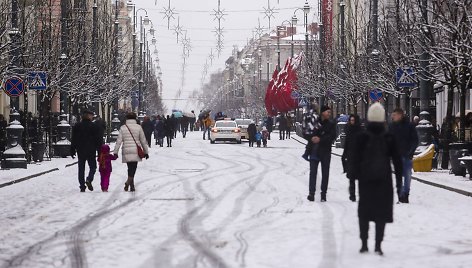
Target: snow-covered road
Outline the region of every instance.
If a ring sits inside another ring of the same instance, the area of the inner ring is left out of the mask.
[[[308,163],[302,159],[303,145],[293,140],[270,140],[268,148],[250,148],[245,144],[211,144],[202,140],[199,133],[189,133],[187,139],[177,138],[172,148],[151,148],[150,159],[140,164],[136,177],[136,193],[122,192],[127,170],[120,160],[114,162],[114,171],[111,178],[110,193],[99,192],[99,176],[94,177],[95,192],[80,193],[76,180],[77,167],[73,166],[35,179],[0,189],[0,267],[183,267],[370,267],[470,267],[472,263],[472,199],[461,195],[415,182],[412,182],[411,205],[395,205],[395,223],[387,225],[383,258],[372,253],[359,255],[360,242],[358,235],[357,204],[348,200],[347,188],[348,184],[342,172],[340,159],[333,155],[327,203],[320,203],[318,194],[315,203],[307,202]],[[369,241],[372,252],[373,238]]]

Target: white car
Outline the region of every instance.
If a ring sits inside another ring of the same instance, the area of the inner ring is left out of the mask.
[[[216,121],[214,126],[211,130],[210,137],[210,141],[213,145],[216,141],[233,141],[239,144],[241,144],[241,133],[240,129],[235,121],[229,120],[219,120],[221,121]]]
[[[241,133],[241,139],[249,139],[248,133],[247,131],[249,124],[253,123],[253,120],[249,119],[236,119],[235,121],[240,129]]]

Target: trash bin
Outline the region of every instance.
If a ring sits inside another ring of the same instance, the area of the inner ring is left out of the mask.
[[[452,173],[457,176],[465,176],[466,174],[466,168],[462,165],[460,163],[459,158],[469,154],[467,149],[468,145],[464,143],[451,143],[449,149],[449,153]]]
[[[33,142],[32,145],[32,153],[33,161],[36,162],[42,162],[44,158],[44,154],[46,146],[45,142]]]

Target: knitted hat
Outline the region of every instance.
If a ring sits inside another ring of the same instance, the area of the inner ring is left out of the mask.
[[[329,106],[325,105],[321,107],[320,113],[322,113],[328,110],[332,110],[331,109]]]
[[[382,104],[381,104],[377,102],[371,105],[368,110],[367,118],[368,122],[376,122],[381,123],[385,122],[385,110]]]

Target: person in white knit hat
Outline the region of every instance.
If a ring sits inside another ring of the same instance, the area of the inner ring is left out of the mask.
[[[367,118],[368,123],[365,131],[359,134],[356,139],[353,155],[353,161],[348,162],[354,178],[359,181],[359,199],[358,212],[360,231],[360,237],[362,241],[361,253],[368,252],[367,240],[368,238],[369,222],[373,220],[376,224],[376,235],[375,252],[380,255],[383,255],[381,244],[383,240],[385,227],[386,223],[393,223],[393,207],[394,201],[392,177],[391,161],[393,161],[395,171],[397,194],[399,194],[402,187],[402,167],[401,158],[397,150],[394,137],[387,132],[385,118],[385,110],[379,102],[371,105],[368,111]]]

